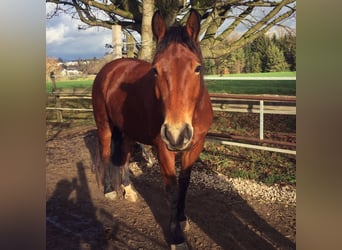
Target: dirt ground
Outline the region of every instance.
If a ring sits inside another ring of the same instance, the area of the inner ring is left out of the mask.
[[[92,171],[92,161],[97,142],[95,127],[85,126],[71,128],[66,124],[51,124],[47,126],[46,151],[46,249],[170,249],[168,225],[169,212],[158,166],[148,168],[140,156],[134,156],[132,166],[138,167],[139,173],[132,171],[132,181],[139,195],[139,200],[135,204],[122,199],[115,201],[106,200],[97,185],[95,175]],[[188,191],[186,212],[190,223],[190,229],[186,233],[186,239],[190,249],[296,249],[296,206],[277,203],[269,203],[247,197],[242,197],[235,192],[223,193],[192,181]],[[202,167],[195,166],[193,171],[201,171]]]

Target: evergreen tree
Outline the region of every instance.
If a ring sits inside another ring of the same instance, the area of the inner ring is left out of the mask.
[[[249,44],[244,47],[245,61],[245,65],[244,72],[247,73],[257,73],[262,71],[261,64],[260,54],[258,52],[252,51],[252,48],[250,44]]]
[[[283,51],[285,58],[286,61],[289,65],[291,71],[296,71],[296,36],[292,34],[286,34],[286,35],[280,38],[279,40],[278,47]]]
[[[259,54],[259,58],[261,62],[261,72],[265,72],[266,70],[266,66],[267,60],[266,51],[269,47],[271,43],[270,39],[265,35],[263,35],[254,40],[252,44],[251,45],[251,51]]]
[[[203,59],[205,66],[204,71],[205,69],[205,74],[216,74],[215,65],[214,60],[209,58],[205,58]]]
[[[285,34],[285,35],[278,37],[274,35],[270,37],[266,35],[261,36],[254,40],[251,44],[247,44],[243,47],[244,55],[245,66],[243,71],[247,73],[265,72],[274,71],[284,71],[288,70],[295,71],[296,69],[296,36],[292,34]],[[233,60],[230,58],[232,65]]]
[[[228,56],[227,65],[230,73],[241,73],[243,70],[245,66],[245,54],[243,49],[241,48],[235,50]]]
[[[249,72],[257,73],[261,72],[262,68],[261,69],[262,63],[262,62],[260,58],[260,54],[256,52],[252,52],[252,53],[249,59],[250,59],[250,67],[251,71]]]
[[[289,67],[286,61],[283,53],[276,45],[272,43],[271,45],[267,47],[265,55],[266,56],[265,71],[266,72],[278,72],[285,71],[289,70]]]

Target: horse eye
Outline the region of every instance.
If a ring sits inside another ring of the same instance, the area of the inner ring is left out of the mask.
[[[153,65],[152,70],[155,76],[158,75],[158,70],[157,72],[156,66],[155,68]]]
[[[200,73],[201,69],[201,65],[198,65],[195,69],[195,73]]]

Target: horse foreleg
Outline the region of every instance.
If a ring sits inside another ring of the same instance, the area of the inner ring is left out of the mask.
[[[177,179],[175,165],[175,153],[167,150],[165,145],[163,145],[157,149],[159,162],[165,188],[168,203],[170,210],[170,219],[169,226],[172,239],[171,240],[171,249],[178,245],[183,245],[185,240],[180,225],[178,218],[178,209],[179,193],[179,189],[177,183]]]
[[[179,188],[179,193],[178,208],[177,206],[178,212],[178,219],[180,223],[182,230],[186,231],[187,230],[189,226],[186,215],[185,214],[185,204],[187,191],[190,181],[192,166],[197,159],[203,148],[205,140],[203,139],[195,145],[188,151],[184,152],[182,156],[181,169],[179,176],[178,182]]]
[[[178,220],[183,231],[187,231],[188,229],[188,223],[187,218],[185,214],[185,203],[187,191],[190,181],[191,171],[192,167],[188,167],[187,169],[182,169],[179,174],[178,180],[179,192],[178,203],[177,210],[178,216]]]
[[[174,245],[180,244],[184,242],[184,237],[183,232],[181,228],[179,219],[178,218],[178,210],[179,192],[176,180],[177,180],[176,176],[169,177],[170,184],[166,186],[167,199],[169,203],[170,211],[170,223],[169,225],[171,233],[172,239],[172,244],[176,244]]]

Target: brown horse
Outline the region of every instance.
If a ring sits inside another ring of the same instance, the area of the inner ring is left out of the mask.
[[[95,78],[92,92],[94,115],[98,131],[100,151],[99,178],[103,185],[105,194],[123,195],[128,199],[135,200],[137,196],[131,186],[129,175],[128,165],[132,147],[136,142],[155,146],[166,191],[171,211],[170,228],[172,236],[172,244],[186,246],[183,233],[180,225],[187,220],[184,212],[186,192],[189,184],[192,165],[198,157],[203,148],[207,132],[212,122],[213,113],[209,95],[203,80],[202,59],[198,39],[198,35],[200,27],[200,16],[195,10],[191,10],[186,25],[167,28],[163,19],[158,11],[154,15],[152,21],[152,29],[157,42],[156,53],[152,64],[136,59],[117,59],[104,66]],[[175,161],[176,154],[181,154],[181,169],[177,180]]]

